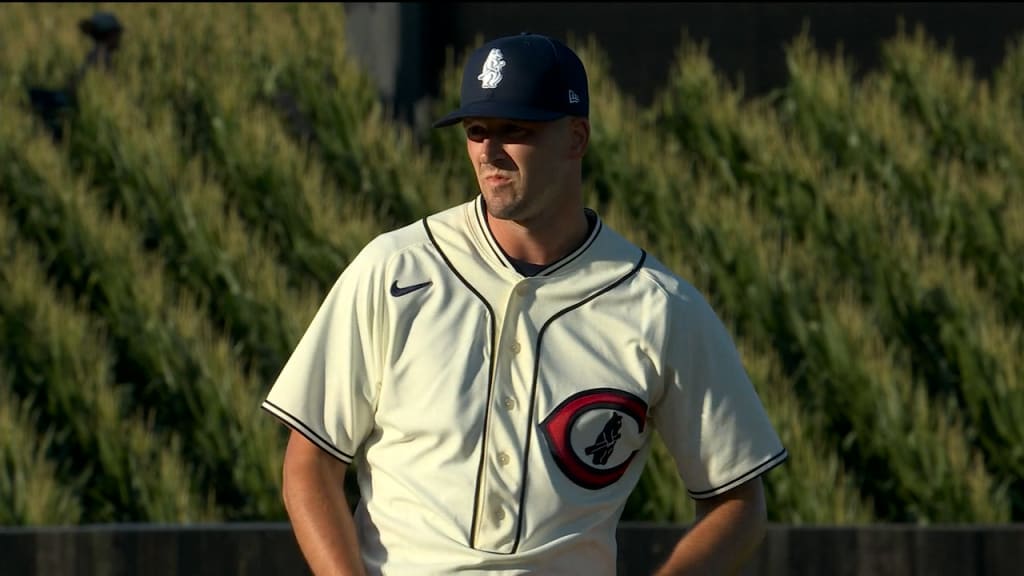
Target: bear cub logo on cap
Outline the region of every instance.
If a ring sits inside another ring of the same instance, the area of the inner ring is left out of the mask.
[[[482,81],[482,88],[487,89],[495,89],[502,79],[501,69],[505,66],[506,62],[500,49],[495,48],[490,51],[483,65],[481,74],[476,78]]]

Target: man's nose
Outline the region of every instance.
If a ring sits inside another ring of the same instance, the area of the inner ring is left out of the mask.
[[[504,146],[504,142],[499,138],[487,137],[481,142],[482,146],[481,153],[481,159],[488,163],[492,163],[494,161],[505,157]]]

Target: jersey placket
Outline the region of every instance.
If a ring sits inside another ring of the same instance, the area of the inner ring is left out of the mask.
[[[497,349],[488,434],[484,441],[484,461],[483,474],[478,487],[480,494],[476,531],[476,548],[499,553],[512,553],[520,519],[519,505],[526,455],[524,450],[530,424],[529,403],[530,379],[535,358],[533,339],[523,306],[531,296],[530,281],[524,279],[511,291],[506,301]]]

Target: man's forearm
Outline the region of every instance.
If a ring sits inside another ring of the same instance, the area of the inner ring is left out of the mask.
[[[344,467],[339,462],[309,461],[295,456],[290,462],[287,454],[284,476],[284,498],[287,511],[297,540],[309,566],[316,576],[363,576],[364,572],[354,523],[344,490]]]
[[[696,522],[674,549],[669,559],[658,572],[657,576],[713,576],[737,574],[763,539],[766,521],[763,489],[758,478],[711,502],[698,504],[698,518]]]

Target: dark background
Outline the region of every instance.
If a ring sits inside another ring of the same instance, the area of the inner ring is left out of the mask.
[[[0,574],[14,576],[236,576],[310,575],[288,523],[201,525],[198,526],[124,525],[42,528],[0,528]],[[1024,556],[1024,527],[1017,525],[991,526],[920,526],[906,525],[838,526],[834,527],[769,525],[765,538],[741,574],[745,576],[1018,576]],[[617,576],[649,576],[661,564],[688,527],[627,522],[618,528]]]
[[[880,64],[880,42],[896,35],[901,25],[910,33],[919,25],[942,47],[951,47],[960,58],[972,62],[976,75],[987,78],[1002,61],[1008,41],[1017,39],[1024,29],[1024,5],[1011,3],[846,3],[567,3],[472,2],[466,3],[346,3],[349,49],[365,64],[377,83],[383,99],[405,120],[413,119],[417,102],[436,95],[448,48],[458,57],[481,36],[486,39],[526,31],[544,33],[565,39],[595,37],[608,57],[612,74],[619,86],[644,106],[663,85],[685,31],[694,40],[707,42],[709,54],[717,69],[735,86],[741,78],[746,96],[762,95],[786,81],[784,47],[806,28],[820,51],[833,55],[841,44],[843,53],[853,60],[858,75]]]

